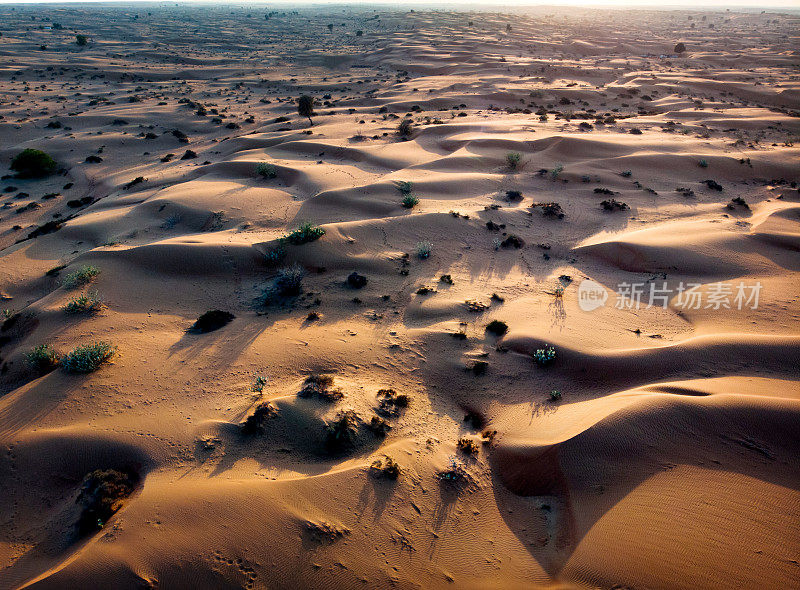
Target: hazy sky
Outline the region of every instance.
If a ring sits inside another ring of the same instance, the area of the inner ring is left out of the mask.
[[[706,8],[720,9],[741,7],[760,8],[779,7],[800,9],[800,0],[765,0],[761,2],[754,0],[668,0],[663,3],[655,3],[644,0],[496,0],[404,0],[400,2],[396,0],[274,0],[270,1],[256,0],[184,0],[178,0],[179,4],[194,3],[224,3],[234,5],[263,5],[288,4],[302,5],[325,4],[382,4],[400,6],[411,4],[456,4],[461,7],[480,6],[557,5],[592,6],[624,6],[654,8],[690,7],[698,10]],[[132,3],[127,0],[0,0],[0,4],[32,4],[44,2],[54,3],[77,2]],[[175,0],[169,1],[163,0],[155,4],[165,3],[174,4]]]

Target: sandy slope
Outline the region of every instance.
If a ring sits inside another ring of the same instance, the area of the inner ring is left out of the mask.
[[[9,309],[0,337],[0,588],[121,588],[787,588],[800,587],[800,399],[798,278],[800,247],[798,30],[800,18],[787,14],[709,13],[538,9],[505,14],[331,8],[311,11],[175,7],[85,8],[0,7],[0,189],[0,309]],[[665,307],[616,307],[619,283],[661,284],[699,283],[707,297],[714,283],[762,284],[758,309],[686,308],[675,295]],[[99,533],[77,535],[82,480],[94,469],[137,469],[141,484]],[[34,372],[24,359],[33,346],[46,342],[62,353],[96,339],[117,344],[120,355],[91,375]],[[262,301],[278,274],[264,256],[304,220],[327,231],[317,242],[287,247],[282,265],[299,264],[305,272],[302,295]],[[59,161],[59,173],[27,181],[5,171],[13,156],[26,147],[44,149]],[[343,410],[354,410],[362,421],[352,448],[333,453],[325,448],[325,427]],[[387,419],[391,430],[382,438],[365,428],[379,407],[378,389],[391,388],[410,397],[410,406]],[[344,397],[334,403],[297,396],[307,375],[329,371]],[[261,435],[244,437],[237,426],[265,399],[278,410]],[[587,313],[578,304],[578,285],[588,277],[609,290],[608,305]],[[62,309],[71,297],[95,288],[105,307],[92,315],[68,315]],[[208,335],[187,331],[201,312],[229,310],[236,319]],[[370,477],[371,462],[388,455],[402,467],[397,482]],[[90,286],[69,290],[64,277],[87,264],[101,270]],[[318,99],[313,126],[297,115],[294,99],[305,92]],[[453,459],[466,470],[460,486],[437,480]],[[403,209],[397,181],[411,181],[419,205]],[[553,366],[538,367],[532,356],[546,344],[557,350]],[[546,217],[533,203],[559,202],[564,218]],[[416,122],[411,139],[398,138],[396,127],[405,116]],[[479,443],[475,457],[456,449],[460,437]],[[261,162],[273,163],[278,177],[265,180],[255,170]],[[369,278],[363,290],[345,284],[353,270]],[[503,337],[484,331],[494,318],[509,324]],[[599,203],[612,197],[629,208],[608,213]],[[269,378],[261,394],[252,390],[254,372]],[[52,232],[28,237],[49,221],[65,221]],[[429,259],[416,257],[418,242],[433,244]],[[508,152],[522,154],[517,171],[505,163]],[[521,248],[500,245],[510,234],[522,239]],[[74,45],[75,32],[90,36],[87,48]],[[677,41],[687,44],[686,55],[671,54]]]

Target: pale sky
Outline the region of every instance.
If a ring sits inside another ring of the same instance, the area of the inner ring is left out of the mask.
[[[316,4],[362,4],[371,5],[380,4],[400,7],[410,4],[429,4],[434,5],[453,4],[465,8],[495,6],[556,5],[583,6],[638,7],[655,9],[664,8],[690,7],[696,10],[735,8],[747,7],[752,9],[787,8],[800,9],[800,0],[765,0],[761,2],[754,0],[667,0],[667,2],[655,4],[646,0],[496,0],[401,0],[326,0],[221,0],[168,0],[154,1],[146,3],[173,5],[177,4],[200,4],[209,3],[218,4],[222,3],[234,6],[267,6],[281,4],[289,4],[310,6]],[[111,4],[127,3],[132,4],[130,0],[0,0],[0,5],[17,4],[62,3],[92,3],[99,2]]]
[[[667,2],[655,4],[647,0],[465,0],[371,0],[212,0],[145,0],[145,3],[160,5],[189,4],[228,4],[232,6],[256,6],[295,5],[312,6],[316,4],[335,4],[380,5],[402,7],[410,4],[439,6],[446,5],[455,5],[464,9],[485,7],[522,6],[559,6],[630,7],[656,9],[689,8],[696,10],[712,9],[717,10],[728,8],[732,9],[745,7],[750,9],[787,8],[800,10],[800,0],[764,0],[760,3],[756,0],[667,0]],[[136,4],[130,0],[0,0],[0,5],[52,3],[56,4],[79,3]]]

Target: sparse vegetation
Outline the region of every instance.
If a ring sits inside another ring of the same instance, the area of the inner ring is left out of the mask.
[[[462,484],[468,480],[468,474],[462,463],[455,458],[451,458],[449,467],[437,473],[437,479],[444,484],[457,485]]]
[[[409,193],[404,195],[402,201],[402,206],[405,208],[411,209],[419,203],[419,199],[414,195]]]
[[[104,363],[110,360],[117,352],[117,347],[107,342],[101,341],[80,345],[65,355],[61,360],[61,365],[64,370],[70,373],[89,373],[95,371]]]
[[[502,336],[507,332],[508,328],[507,324],[505,322],[498,320],[492,320],[486,327],[486,331],[491,333],[497,336]]]
[[[278,173],[277,167],[273,165],[268,163],[263,162],[256,165],[256,173],[262,177],[266,179],[273,179],[277,177]]]
[[[554,362],[556,357],[556,353],[555,349],[551,346],[545,346],[545,347],[538,349],[534,352],[533,357],[534,361],[541,367],[545,367],[550,365]]]
[[[560,390],[555,390],[555,389],[551,391],[549,395],[549,399],[551,402],[555,402],[561,400],[562,396],[562,394]]]
[[[555,202],[548,202],[546,203],[534,203],[530,206],[533,208],[541,208],[542,214],[546,217],[554,217],[558,219],[563,219],[565,215],[559,203]]]
[[[479,449],[478,445],[473,439],[464,437],[459,439],[456,446],[459,451],[467,455],[475,455],[478,453]]]
[[[220,329],[236,318],[235,315],[226,311],[215,309],[206,312],[199,316],[191,328],[191,331],[198,333],[206,333]]]
[[[510,170],[515,171],[519,168],[521,160],[521,154],[517,152],[510,152],[506,154],[506,164]]]
[[[261,434],[265,432],[267,421],[277,415],[277,410],[269,401],[263,401],[256,406],[252,414],[247,417],[245,421],[240,424],[240,432],[244,435],[252,435]]]
[[[132,494],[139,480],[138,475],[132,471],[109,470],[96,470],[88,474],[84,480],[77,502],[83,506],[78,523],[79,534],[90,534],[102,529],[111,517],[122,507],[124,500]]]
[[[401,470],[398,464],[389,456],[384,456],[384,459],[379,458],[372,462],[369,471],[372,476],[379,479],[385,479],[396,480],[400,477]]]
[[[88,40],[87,36],[82,34],[78,34],[77,36],[76,34],[76,44],[81,47],[85,46],[88,44]]]
[[[404,195],[410,195],[413,191],[413,183],[410,181],[395,181],[395,186],[400,193]]]
[[[54,159],[46,153],[40,150],[27,148],[14,157],[11,163],[11,169],[15,171],[20,178],[35,178],[47,176],[55,172],[57,165]]]
[[[413,133],[414,129],[413,123],[411,119],[403,119],[399,124],[397,130],[398,134],[401,138],[406,139],[410,138]]]
[[[41,344],[36,346],[27,354],[26,359],[29,365],[38,372],[43,373],[53,370],[59,363],[59,356],[53,348],[47,344]]]
[[[313,97],[309,95],[301,95],[297,101],[297,111],[300,116],[308,118],[311,127],[313,125],[312,115],[313,117],[315,115],[314,110],[315,101]]]
[[[309,222],[305,222],[300,225],[298,229],[288,234],[284,239],[293,245],[302,245],[316,240],[322,237],[327,232],[323,228],[316,226]]]
[[[298,296],[302,290],[302,282],[305,275],[305,269],[297,263],[284,267],[278,271],[275,281],[275,287],[278,294],[285,297]]]
[[[71,300],[63,307],[63,311],[69,314],[90,313],[98,311],[102,308],[102,301],[97,292],[98,291],[90,291],[69,299]]]
[[[267,377],[259,373],[254,373],[253,377],[254,379],[250,389],[253,392],[261,394],[266,385],[268,380]]]
[[[62,285],[67,289],[72,289],[90,282],[100,273],[99,269],[93,266],[83,266],[65,276]]]
[[[343,397],[343,392],[339,389],[333,389],[332,387],[334,380],[333,376],[326,374],[317,374],[315,373],[306,378],[301,389],[298,393],[298,396],[304,398],[316,397],[329,402],[338,400]]]
[[[455,284],[450,274],[445,274],[440,276],[440,282],[450,285],[451,285]]]
[[[601,202],[602,208],[606,211],[620,211],[628,209],[627,204],[612,198],[613,199],[608,199]]]
[[[355,411],[351,410],[338,412],[335,419],[325,425],[326,445],[327,449],[332,452],[341,451],[353,446],[357,439],[360,420]]]
[[[703,159],[702,159],[698,161],[698,166],[702,168],[708,168],[708,164],[707,160]]]
[[[377,392],[379,403],[378,407],[376,411],[379,415],[387,417],[397,417],[404,409],[408,407],[410,400],[407,394],[398,394],[394,389],[382,389]]]
[[[430,255],[433,247],[431,243],[427,241],[422,241],[417,243],[416,247],[416,251],[417,255],[420,259],[427,259]]]
[[[365,287],[368,281],[367,277],[355,271],[349,275],[347,279],[347,284],[352,288],[359,289]]]
[[[675,45],[674,49],[674,53],[678,54],[682,54],[687,51],[686,50],[685,44],[682,42],[680,42]]]

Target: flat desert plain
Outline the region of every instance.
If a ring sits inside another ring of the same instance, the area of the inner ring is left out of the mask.
[[[683,11],[523,8],[507,12],[365,7],[151,5],[4,5],[0,16],[0,585],[5,588],[514,588],[800,588],[800,145],[800,15],[775,11]]]

